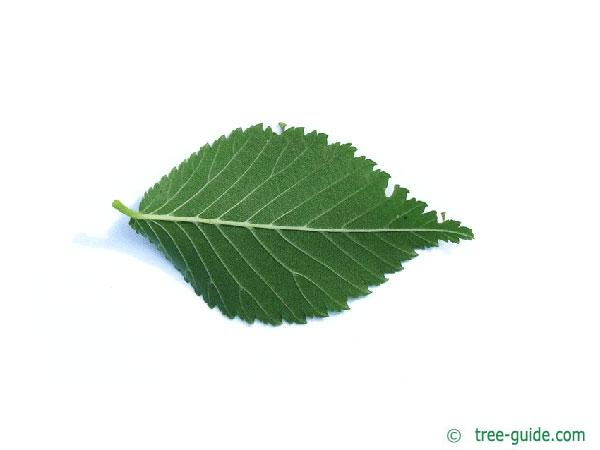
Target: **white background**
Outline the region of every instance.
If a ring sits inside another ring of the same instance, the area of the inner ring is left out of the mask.
[[[600,114],[600,12],[598,2],[557,1],[285,2],[51,2],[3,1],[0,8],[0,135],[2,272],[0,310],[0,449],[360,449],[511,448],[511,444],[477,444],[474,427],[509,430],[536,427],[586,430],[586,444],[524,445],[518,448],[598,448],[600,403],[598,259]],[[473,228],[476,240],[425,252],[368,297],[351,302],[351,311],[302,326],[250,326],[209,309],[164,259],[109,205],[115,197],[134,207],[146,188],[197,148],[236,127],[281,122],[327,132],[333,141],[350,141],[414,195]],[[463,432],[462,442],[450,445],[445,435],[454,426]]]

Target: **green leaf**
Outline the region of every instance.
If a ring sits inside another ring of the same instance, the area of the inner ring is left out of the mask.
[[[131,218],[130,225],[140,234],[146,237],[168,258],[211,308],[217,306],[228,318],[238,317],[250,323],[256,320],[275,325],[282,322],[305,323],[307,318],[328,316],[332,312],[346,310],[348,298],[369,294],[368,287],[386,282],[385,274],[402,270],[401,264],[417,255],[415,250],[437,246],[439,241],[457,242],[461,239],[473,239],[472,231],[453,220],[438,220],[436,211],[425,212],[426,203],[407,198],[408,191],[396,185],[390,197],[384,195],[390,175],[374,168],[375,162],[355,155],[356,149],[349,144],[328,144],[327,135],[314,132],[305,134],[303,128],[284,128],[281,135],[258,124],[245,130],[238,129],[199,150],[165,176],[144,195],[137,213],[116,200],[112,205]]]

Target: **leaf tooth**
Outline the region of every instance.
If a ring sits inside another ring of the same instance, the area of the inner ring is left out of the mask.
[[[403,188],[396,184],[393,189],[392,195],[389,197],[397,201],[405,201],[409,192],[408,189]]]
[[[208,290],[207,294],[213,306],[217,306],[222,313],[227,317],[231,318],[235,317],[228,307],[224,299],[217,286],[211,281],[208,286]],[[222,307],[218,306],[221,305]]]

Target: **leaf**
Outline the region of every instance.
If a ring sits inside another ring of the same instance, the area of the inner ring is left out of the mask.
[[[307,318],[328,316],[332,312],[346,310],[348,298],[369,294],[368,287],[386,282],[385,274],[402,270],[401,264],[417,255],[415,250],[437,246],[440,240],[453,242],[474,238],[471,230],[452,220],[438,221],[436,211],[425,212],[426,203],[407,198],[408,191],[396,185],[390,197],[385,195],[389,174],[375,169],[373,160],[355,156],[356,149],[349,144],[328,144],[327,135],[314,132],[305,134],[303,128],[289,128],[278,134],[260,124],[244,130],[238,129],[199,150],[165,176],[144,195],[137,213],[116,200],[112,205],[131,218],[130,225],[140,234],[147,238],[168,258],[211,308],[217,306],[228,318],[238,317],[250,323],[256,320],[275,325],[282,322],[305,323]]]

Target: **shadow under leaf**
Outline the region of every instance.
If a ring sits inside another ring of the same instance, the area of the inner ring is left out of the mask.
[[[149,241],[138,234],[128,224],[129,219],[124,216],[120,216],[108,230],[105,236],[93,236],[86,233],[78,233],[73,236],[73,244],[99,249],[117,251],[134,257],[142,262],[156,266],[168,273],[184,284],[186,283],[182,276],[172,265]]]

